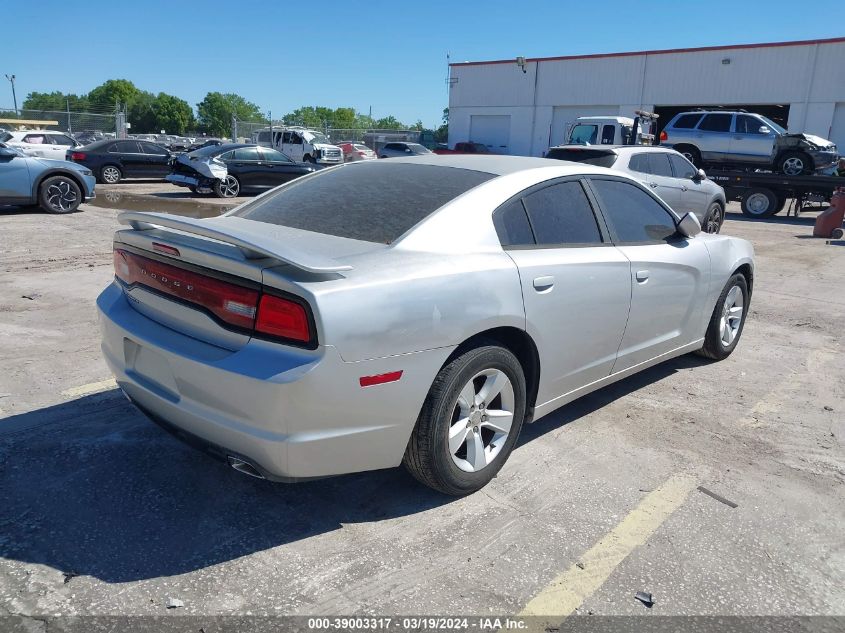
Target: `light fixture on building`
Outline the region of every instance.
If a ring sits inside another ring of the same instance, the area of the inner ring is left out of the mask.
[[[731,63],[731,59],[729,58],[723,58],[721,61],[722,65],[728,65]]]
[[[527,73],[526,64],[526,58],[523,56],[518,56],[516,59],[516,63],[518,67],[522,70],[523,73]]]

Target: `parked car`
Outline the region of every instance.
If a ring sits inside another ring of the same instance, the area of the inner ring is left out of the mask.
[[[707,178],[705,172],[697,168],[678,152],[664,147],[644,146],[624,146],[602,145],[596,146],[566,145],[551,148],[547,154],[547,158],[591,164],[627,173],[647,185],[665,202],[679,214],[694,213],[707,233],[718,233],[724,221],[726,198],[723,188]]]
[[[0,143],[0,205],[38,205],[49,213],[63,214],[75,211],[82,202],[95,198],[95,178],[89,169],[71,162],[28,156],[17,148]]]
[[[244,193],[265,191],[299,177],[317,171],[313,165],[306,163],[298,163],[276,150],[251,144],[225,144],[217,146],[209,146],[193,152],[179,156],[173,163],[172,172],[166,179],[173,184],[190,188],[195,193],[212,193],[222,198],[232,198]]]
[[[337,145],[342,149],[345,162],[351,162],[365,160],[373,160],[378,158],[375,152],[365,145],[361,143],[353,142],[342,142]]]
[[[173,156],[165,147],[145,141],[105,139],[67,152],[67,159],[85,165],[93,171],[100,183],[114,184],[125,178],[163,178],[169,173]]]
[[[78,141],[66,133],[46,130],[24,130],[7,132],[0,135],[0,142],[6,143],[10,147],[14,147],[21,150],[25,155],[64,160],[68,149],[79,146]]]
[[[744,112],[721,111],[700,111],[679,113],[669,122],[660,135],[661,144],[668,145],[685,155],[691,162],[700,167],[706,164],[733,164],[772,169],[789,176],[812,173],[835,165],[839,157],[835,143],[812,134],[790,134],[781,126],[760,114]]]
[[[489,154],[491,153],[488,147],[484,144],[472,142],[459,142],[455,144],[454,149],[442,148],[437,148],[432,151],[437,154]]]
[[[408,142],[389,142],[382,146],[378,153],[379,158],[407,157],[410,156],[432,154],[432,152],[421,144]]]
[[[622,172],[537,158],[494,156],[429,156],[351,163],[307,176],[218,218],[196,219],[159,213],[124,212],[114,239],[115,279],[97,299],[105,359],[122,390],[139,409],[166,429],[251,476],[287,481],[405,465],[418,480],[447,494],[462,495],[480,489],[494,477],[512,451],[524,422],[536,421],[578,397],[668,359],[696,350],[712,360],[729,357],[740,339],[752,292],[753,248],[746,240],[702,233],[693,213],[680,217],[648,188]]]
[[[199,139],[196,139],[194,143],[191,146],[188,151],[191,152],[206,147],[223,145],[226,141],[214,138],[203,138]]]
[[[289,127],[273,127],[271,136],[271,128],[267,128],[255,131],[252,136],[253,142],[258,145],[271,148],[281,152],[295,161],[309,162],[313,164],[330,165],[340,164],[344,162],[344,157],[340,148],[332,143],[325,134],[316,130],[295,126]]]

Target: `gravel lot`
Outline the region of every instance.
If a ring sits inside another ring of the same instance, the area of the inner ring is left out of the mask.
[[[514,614],[612,532],[644,497],[673,477],[685,477],[738,505],[734,508],[695,489],[581,601],[576,614],[658,615],[845,615],[845,452],[845,358],[842,354],[845,313],[845,247],[810,237],[814,215],[748,222],[732,204],[723,232],[752,240],[759,258],[754,294],[742,342],[729,360],[712,364],[692,355],[676,359],[575,402],[524,430],[517,449],[496,480],[480,493],[461,499],[447,498],[419,486],[401,468],[288,486],[250,479],[173,440],[137,413],[113,387],[77,389],[110,378],[100,354],[94,299],[112,277],[111,236],[117,225],[115,209],[89,205],[69,217],[18,209],[0,213],[0,614],[44,615],[137,614]],[[127,208],[213,214],[221,201],[191,202],[187,193],[155,182],[98,187],[98,203]],[[636,591],[652,592],[656,602],[651,610],[633,598]],[[184,601],[181,609],[166,609],[170,597]]]

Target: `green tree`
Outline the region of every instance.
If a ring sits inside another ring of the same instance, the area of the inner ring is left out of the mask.
[[[204,131],[216,136],[227,136],[231,129],[231,120],[233,115],[240,121],[258,121],[264,118],[259,107],[236,94],[215,92],[209,92],[197,106],[198,120]]]
[[[396,130],[403,129],[406,127],[400,122],[394,116],[391,115],[386,117],[381,118],[375,121],[374,127],[377,129],[392,129]]]
[[[448,143],[448,130],[449,112],[449,108],[447,107],[443,109],[442,118],[442,125],[438,127],[434,134],[435,141],[439,143]]]
[[[140,95],[141,91],[130,81],[123,79],[111,79],[106,81],[89,92],[88,96],[88,100],[92,108],[102,111],[107,111],[114,108],[116,103],[131,105],[134,100]]]
[[[153,93],[145,91],[140,91],[127,106],[127,120],[132,126],[131,131],[135,133],[158,133],[160,129],[157,124],[155,104],[156,98]]]
[[[425,127],[423,123],[419,118],[410,128],[411,130],[422,131],[426,128]]]
[[[14,119],[18,118],[18,114],[13,111],[4,110],[0,110],[0,118],[5,119]]]
[[[153,108],[155,113],[156,125],[159,130],[164,129],[169,133],[182,134],[195,127],[195,120],[192,108],[189,103],[175,96],[160,92],[154,101]]]
[[[86,95],[79,96],[75,94],[65,94],[59,91],[54,91],[49,93],[33,92],[28,94],[22,105],[22,109],[27,110],[52,111],[65,111],[69,106],[72,111],[84,111],[88,109],[89,103]]]

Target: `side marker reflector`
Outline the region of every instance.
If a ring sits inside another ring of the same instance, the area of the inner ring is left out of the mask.
[[[361,387],[366,387],[397,381],[401,378],[404,371],[400,370],[392,372],[371,376],[360,377],[359,382]]]

